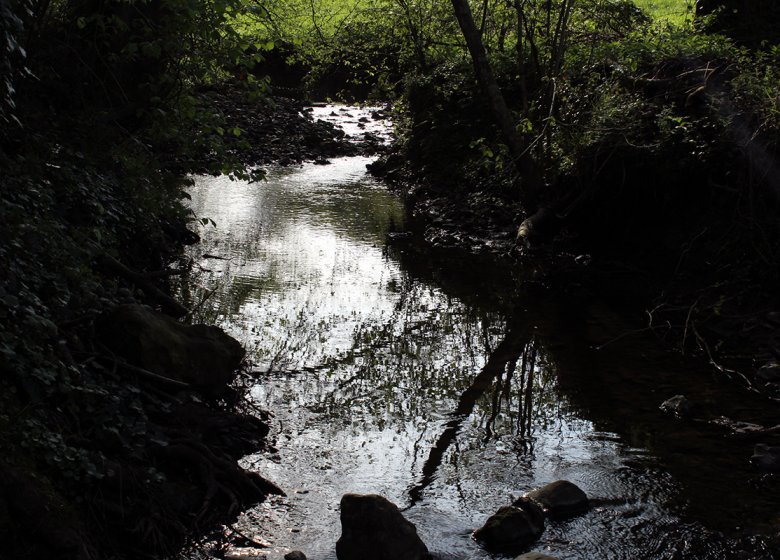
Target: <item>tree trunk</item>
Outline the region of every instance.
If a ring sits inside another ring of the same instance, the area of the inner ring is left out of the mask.
[[[511,156],[517,167],[522,179],[521,190],[521,199],[528,211],[535,209],[541,184],[541,178],[535,162],[526,148],[515,128],[514,120],[495,79],[487,57],[486,52],[481,40],[480,33],[476,26],[467,0],[452,0],[454,11],[468,47],[471,56],[477,79],[481,88],[486,96],[496,123],[499,127],[504,141],[507,145]]]

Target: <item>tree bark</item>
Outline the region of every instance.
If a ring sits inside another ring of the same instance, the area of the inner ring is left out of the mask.
[[[476,26],[467,0],[452,0],[454,11],[470,53],[478,82],[486,97],[496,123],[522,178],[521,191],[521,200],[529,211],[536,208],[541,183],[541,179],[537,166],[516,130],[514,120],[495,79],[478,29]]]

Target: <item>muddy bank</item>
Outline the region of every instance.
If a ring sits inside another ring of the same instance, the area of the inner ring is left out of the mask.
[[[8,452],[0,461],[0,535],[5,536],[4,552],[15,558],[57,558],[85,560],[108,557],[125,558],[172,553],[201,535],[231,521],[239,511],[281,490],[260,475],[240,469],[237,461],[248,453],[273,450],[268,437],[268,414],[240,405],[241,376],[235,373],[245,353],[238,343],[215,327],[183,325],[149,307],[126,302],[87,320],[56,326],[57,351],[71,376],[57,380],[61,393],[55,401],[22,377],[22,370],[11,375],[13,396],[4,400],[3,446]],[[6,414],[17,415],[13,422]]]

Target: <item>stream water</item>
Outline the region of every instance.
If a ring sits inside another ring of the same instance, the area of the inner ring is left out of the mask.
[[[748,461],[754,443],[728,436],[727,431],[704,422],[677,420],[659,411],[659,403],[680,392],[699,404],[698,414],[777,424],[757,398],[702,365],[663,350],[654,339],[599,301],[552,293],[523,280],[523,270],[504,268],[476,256],[441,253],[407,242],[388,244],[387,232],[404,228],[404,208],[398,198],[364,172],[368,157],[332,159],[331,164],[270,169],[267,182],[248,184],[221,177],[198,177],[190,192],[195,216],[212,218],[218,227],[202,227],[203,242],[190,252],[198,270],[181,289],[201,318],[220,325],[246,346],[252,365],[247,399],[274,414],[272,426],[279,452],[246,457],[243,464],[280,485],[289,494],[246,511],[239,522],[241,532],[266,542],[267,549],[234,548],[229,555],[279,558],[297,548],[314,560],[334,559],[340,528],[338,504],[344,492],[380,493],[399,505],[437,558],[494,559],[470,538],[470,532],[512,497],[559,478],[577,483],[594,501],[589,513],[570,520],[550,522],[540,540],[529,548],[565,559],[704,558],[774,558],[761,534],[778,530],[780,495],[777,480],[754,471]],[[335,119],[354,135],[367,109],[316,107],[314,116]],[[383,123],[371,121],[366,125],[384,133]]]

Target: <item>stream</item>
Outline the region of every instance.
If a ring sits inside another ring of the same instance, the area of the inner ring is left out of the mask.
[[[198,310],[195,320],[219,325],[245,345],[251,365],[246,397],[255,406],[274,413],[271,427],[279,453],[247,456],[242,465],[279,484],[288,494],[245,511],[238,522],[241,532],[265,543],[266,548],[234,547],[227,556],[278,559],[291,550],[303,550],[311,560],[335,560],[335,544],[340,534],[339,500],[345,492],[379,493],[399,505],[436,558],[475,560],[505,557],[485,552],[469,535],[496,509],[525,492],[560,478],[575,482],[593,500],[589,512],[573,519],[549,522],[541,539],[529,548],[564,559],[672,559],[775,558],[762,535],[779,529],[780,486],[773,476],[763,476],[748,463],[755,442],[733,437],[726,429],[704,421],[679,420],[658,410],[661,402],[682,393],[698,405],[697,415],[771,424],[778,424],[763,401],[705,365],[664,349],[653,334],[626,321],[624,315],[599,300],[557,293],[524,279],[524,270],[499,265],[481,256],[437,251],[404,239],[389,244],[387,233],[405,229],[406,218],[401,200],[364,171],[370,157],[344,157],[325,165],[269,168],[267,181],[249,184],[222,177],[197,177],[190,191],[194,214],[217,223],[201,227],[202,243],[189,251],[197,266],[179,294]],[[313,108],[315,117],[332,119],[353,135],[368,131],[387,135],[387,125],[380,121],[358,122],[370,114],[369,108],[326,106]]]

